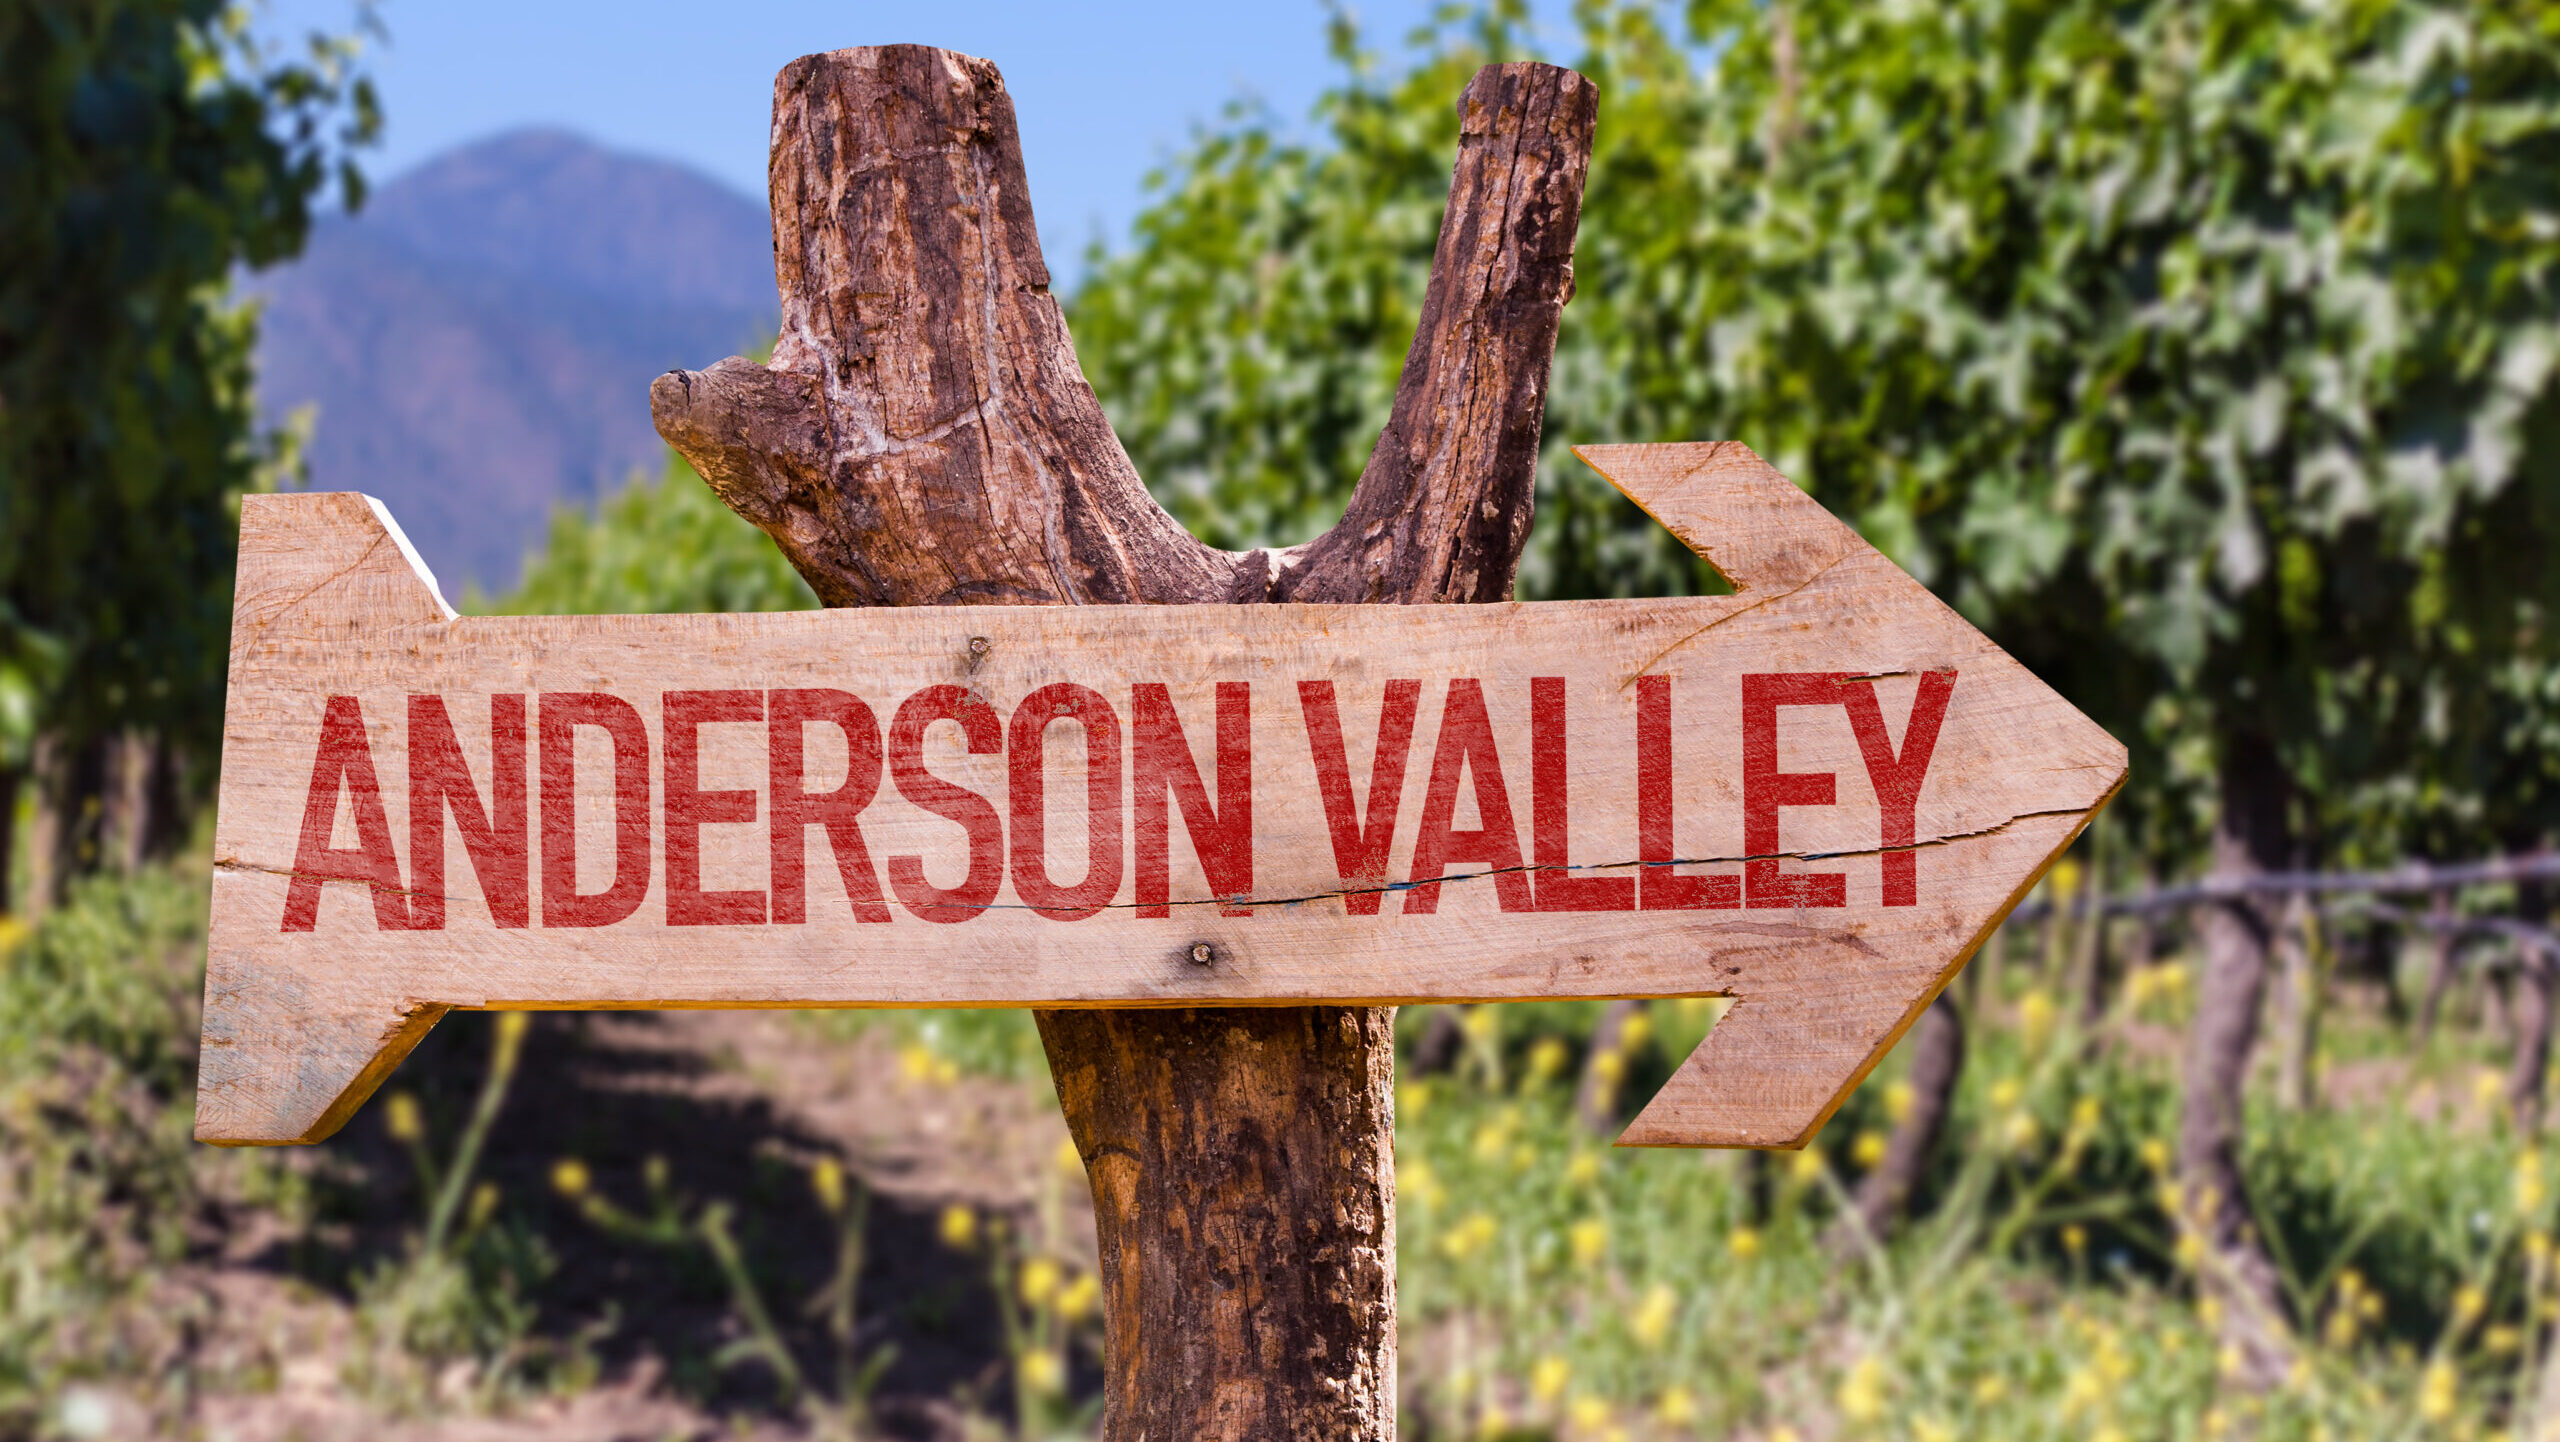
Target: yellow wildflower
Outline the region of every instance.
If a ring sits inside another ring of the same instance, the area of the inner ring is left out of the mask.
[[[1488,1405],[1479,1417],[1478,1436],[1488,1439],[1503,1438],[1512,1431],[1511,1420],[1506,1412],[1497,1405]]]
[[[466,1227],[470,1229],[476,1229],[486,1224],[494,1212],[500,1198],[499,1190],[493,1182],[483,1181],[475,1186],[469,1198]]]
[[[1045,1395],[1057,1392],[1064,1380],[1064,1366],[1056,1353],[1046,1349],[1035,1348],[1022,1354],[1017,1361],[1020,1380],[1025,1388],[1033,1393]]]
[[[2049,874],[2048,883],[2054,905],[2067,905],[2076,893],[2081,877],[2081,866],[2076,858],[2067,857],[2055,864]]]
[[[2034,1147],[2040,1134],[2036,1118],[2029,1112],[2019,1110],[2008,1113],[2001,1125],[2001,1136],[2006,1145],[2016,1151],[2027,1151]]]
[[[1549,1036],[1541,1038],[1532,1045],[1527,1055],[1527,1065],[1531,1078],[1540,1081],[1548,1080],[1562,1072],[1569,1058],[1568,1048],[1560,1038]]]
[[[1587,1268],[1597,1265],[1605,1255],[1608,1245],[1608,1229],[1604,1222],[1596,1218],[1585,1218],[1572,1224],[1568,1231],[1569,1247],[1573,1261],[1578,1266]]]
[[[974,1210],[964,1204],[954,1203],[945,1207],[940,1216],[938,1228],[939,1237],[945,1245],[955,1249],[966,1249],[972,1245],[977,1236],[978,1218]]]
[[[1792,1176],[1797,1182],[1810,1184],[1817,1181],[1825,1174],[1826,1166],[1823,1155],[1817,1147],[1808,1146],[1792,1154],[1789,1165]]]
[[[1956,1442],[1956,1431],[1952,1426],[1936,1418],[1922,1417],[1913,1420],[1911,1430],[1912,1442]]]
[[[2023,1085],[2016,1077],[2003,1077],[1990,1088],[1987,1099],[1994,1110],[2006,1110],[2017,1105],[2023,1097]]]
[[[1640,1049],[1651,1039],[1653,1023],[1650,1011],[1639,1008],[1628,1015],[1622,1024],[1618,1042],[1622,1049],[1631,1052]]]
[[[2071,1116],[2071,1128],[2084,1136],[2094,1134],[2102,1121],[2102,1102],[2096,1095],[2084,1095],[2075,1102]]]
[[[529,1028],[531,1014],[521,1011],[505,1011],[498,1014],[496,1022],[496,1040],[501,1047],[511,1050],[520,1045]]]
[[[2503,1097],[2505,1083],[2499,1072],[2493,1068],[2483,1066],[2475,1070],[2473,1088],[2477,1104],[2484,1108],[2494,1107]]]
[[[932,1049],[921,1043],[910,1043],[901,1049],[899,1058],[901,1074],[909,1082],[921,1082],[927,1080],[934,1074],[936,1057]]]
[[[1025,1304],[1037,1308],[1047,1303],[1057,1295],[1063,1283],[1063,1274],[1056,1262],[1046,1257],[1033,1257],[1022,1266],[1017,1283],[1018,1293]]]
[[[1664,1392],[1657,1402],[1655,1414],[1665,1426],[1679,1427],[1688,1425],[1695,1420],[1697,1408],[1694,1395],[1687,1386],[1675,1385]]]
[[[2514,1166],[2512,1190],[2515,1210],[2521,1216],[2530,1216],[2540,1211],[2547,1197],[2547,1190],[2539,1151],[2528,1149],[2519,1155]]]
[[[1851,1148],[1853,1160],[1862,1168],[1873,1169],[1883,1161],[1888,1148],[1888,1140],[1884,1133],[1869,1128],[1858,1135]]]
[[[1099,1300],[1099,1287],[1098,1278],[1089,1273],[1079,1275],[1059,1292],[1056,1302],[1056,1310],[1061,1319],[1070,1324],[1078,1323],[1094,1312]]]
[[[2058,1008],[2052,998],[2041,990],[2030,991],[2021,1001],[2019,1010],[2021,1030],[2026,1047],[2031,1051],[2038,1049],[2049,1033],[2058,1015]]]
[[[2521,1344],[2521,1332],[2516,1326],[2501,1323],[2490,1326],[2483,1330],[2480,1343],[2483,1350],[2493,1356],[2508,1356],[2516,1352]]]
[[[1591,1069],[1594,1076],[1603,1087],[1615,1088],[1625,1075],[1626,1064],[1623,1052],[1612,1049],[1598,1053],[1591,1058]]]
[[[387,1098],[384,1121],[386,1131],[393,1140],[405,1144],[414,1144],[424,1136],[423,1113],[413,1093],[400,1090]]]
[[[1756,1230],[1747,1226],[1733,1228],[1728,1237],[1728,1250],[1738,1259],[1747,1261],[1757,1256],[1761,1248],[1761,1238]]]
[[[1801,1442],[1800,1434],[1791,1426],[1780,1424],[1772,1429],[1768,1435],[1768,1442]]]
[[[1539,1158],[1537,1150],[1524,1141],[1514,1145],[1509,1159],[1512,1169],[1517,1172],[1527,1172],[1533,1167]]]
[[[1435,1209],[1445,1196],[1445,1190],[1434,1171],[1427,1162],[1417,1161],[1399,1170],[1399,1186],[1401,1191],[1411,1196],[1420,1206]]]
[[[2143,1164],[2156,1173],[2167,1173],[2172,1159],[2171,1149],[2165,1139],[2156,1136],[2146,1138],[2139,1144],[2138,1155]]]
[[[840,1162],[830,1156],[819,1160],[811,1167],[810,1176],[813,1191],[822,1208],[831,1215],[840,1214],[846,1205],[845,1172]]]
[[[2484,1312],[2487,1300],[2484,1292],[2477,1285],[2465,1284],[2456,1289],[2451,1300],[2451,1314],[2457,1327],[2466,1328],[2475,1323]]]
[[[1396,1092],[1396,1101],[1399,1114],[1408,1119],[1418,1118],[1430,1101],[1432,1093],[1431,1083],[1425,1078],[1399,1083]]]
[[[1471,1039],[1480,1043],[1492,1040],[1498,1032],[1499,1016],[1492,1008],[1480,1005],[1467,1008],[1461,1023],[1462,1031]]]
[[[1870,1424],[1880,1419],[1884,1413],[1886,1376],[1883,1365],[1872,1356],[1861,1359],[1849,1369],[1838,1390],[1837,1403],[1843,1416],[1854,1423]]]
[[[1052,1153],[1053,1164],[1060,1173],[1070,1177],[1081,1178],[1086,1174],[1081,1152],[1072,1137],[1062,1137]]]
[[[1566,1181],[1575,1188],[1588,1188],[1598,1181],[1601,1169],[1600,1160],[1594,1153],[1582,1152],[1574,1156],[1566,1169]]]
[[[2441,1424],[2453,1417],[2457,1404],[2456,1388],[2457,1375],[2452,1364],[2443,1358],[2428,1364],[2422,1376],[2417,1405],[2421,1416],[2429,1422]]]
[[[2173,1218],[2183,1220],[2187,1217],[2183,1187],[2178,1182],[2164,1178],[2157,1190],[2156,1199],[2161,1210]]]
[[[573,1157],[559,1160],[551,1170],[550,1179],[554,1190],[563,1198],[574,1200],[584,1195],[590,1188],[592,1179],[588,1167],[579,1159]]]
[[[1560,1357],[1550,1354],[1540,1358],[1532,1367],[1529,1380],[1529,1389],[1533,1397],[1542,1404],[1551,1404],[1563,1394],[1570,1381],[1571,1373],[1569,1365]]]
[[[2078,1223],[2068,1223],[2061,1229],[2060,1240],[2067,1253],[2077,1259],[2085,1252],[2087,1244],[2087,1235],[2085,1227]]]
[[[1630,1329],[1641,1344],[1649,1349],[1656,1347],[1666,1338],[1676,1313],[1677,1301],[1675,1293],[1668,1285],[1657,1283],[1647,1293],[1630,1318]]]
[[[1588,1394],[1575,1396],[1568,1405],[1567,1414],[1574,1428],[1585,1433],[1597,1433],[1607,1425],[1610,1417],[1610,1408],[1605,1400]]]
[[[1459,1221],[1442,1239],[1442,1249],[1454,1261],[1464,1261],[1493,1240],[1497,1233],[1497,1225],[1491,1216],[1481,1211],[1474,1211]]]
[[[1986,1374],[1977,1381],[1973,1389],[1974,1399],[1978,1406],[1989,1407],[1999,1404],[2007,1396],[2007,1384],[2005,1378],[1997,1374]]]
[[[1883,1095],[1884,1109],[1889,1120],[1897,1124],[1905,1120],[1914,1106],[1916,1099],[1915,1090],[1907,1080],[1896,1080],[1887,1086]]]

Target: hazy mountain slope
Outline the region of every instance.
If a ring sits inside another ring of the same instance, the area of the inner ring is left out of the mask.
[[[384,499],[453,595],[471,580],[494,589],[509,585],[556,501],[586,499],[635,468],[657,469],[661,450],[648,419],[647,384],[670,366],[701,366],[767,338],[775,310],[768,221],[761,205],[700,174],[666,162],[613,152],[561,131],[518,131],[452,152],[392,180],[357,217],[324,222],[299,262],[251,282],[266,301],[258,365],[261,406],[271,419],[316,402],[311,485],[364,491]]]

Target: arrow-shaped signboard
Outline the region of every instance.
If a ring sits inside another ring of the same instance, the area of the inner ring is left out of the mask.
[[[1581,454],[1728,576],[1737,593],[1717,598],[1450,606],[953,607],[736,615],[456,618],[379,504],[349,493],[246,498],[225,733],[197,1136],[228,1144],[312,1141],[329,1135],[449,1008],[1195,1005],[1729,995],[1734,1005],[1625,1134],[1629,1144],[1787,1146],[1805,1141],[2123,780],[2126,750],[1742,446],[1596,446]]]

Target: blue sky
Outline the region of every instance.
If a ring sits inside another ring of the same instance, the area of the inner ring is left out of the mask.
[[[1141,177],[1233,99],[1250,95],[1294,123],[1337,75],[1324,47],[1325,12],[1318,0],[1279,0],[1265,4],[1135,3],[1111,6],[1000,0],[714,3],[697,0],[383,0],[377,12],[389,36],[368,58],[384,97],[388,134],[366,166],[380,180],[453,146],[525,124],[561,124],[620,148],[681,160],[761,199],[772,75],[800,53],[865,44],[920,41],[994,60],[1016,101],[1037,215],[1052,263],[1066,269],[1096,232],[1116,239],[1141,204]],[[276,38],[349,27],[353,0],[265,0],[258,25]],[[1393,55],[1432,8],[1428,0],[1371,0],[1350,8],[1374,47]],[[1569,53],[1566,6],[1539,4],[1546,48]]]

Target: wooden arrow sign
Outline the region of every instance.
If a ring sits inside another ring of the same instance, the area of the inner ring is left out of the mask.
[[[457,618],[379,503],[348,493],[245,498],[225,732],[197,1136],[223,1143],[309,1142],[330,1135],[447,1009],[475,1008],[1193,1005],[1729,995],[1732,1008],[1624,1134],[1628,1145],[1802,1145],[2123,780],[2126,750],[1741,445],[1596,446],[1580,454],[1732,579],[1724,598],[1417,607],[1303,605],[923,608],[725,615]]]

